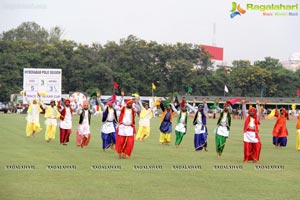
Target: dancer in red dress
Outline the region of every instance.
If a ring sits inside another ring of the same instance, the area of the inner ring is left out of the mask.
[[[255,162],[259,161],[261,148],[262,145],[260,140],[259,133],[260,115],[260,111],[258,102],[257,101],[258,108],[250,107],[248,111],[248,115],[246,115],[246,106],[245,101],[242,101],[243,105],[243,111],[244,116],[247,116],[244,123],[244,162],[252,161]]]
[[[130,99],[126,101],[126,106],[122,107],[119,119],[119,124],[117,128],[116,135],[116,146],[115,148],[118,154],[120,159],[130,157],[134,146],[134,134],[136,133],[135,122],[135,112],[132,106],[134,100]]]

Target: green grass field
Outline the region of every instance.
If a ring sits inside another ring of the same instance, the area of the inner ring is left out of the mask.
[[[73,123],[73,132],[68,146],[59,145],[59,133],[57,132],[55,141],[47,144],[44,139],[44,131],[43,119],[41,115],[41,123],[43,131],[34,137],[29,138],[25,136],[26,115],[8,114],[0,113],[0,138],[1,144],[0,151],[1,155],[0,166],[0,200],[35,199],[39,200],[48,199],[68,199],[72,200],[79,199],[184,199],[191,200],[208,199],[273,199],[299,199],[300,159],[300,152],[295,151],[295,120],[288,121],[289,136],[287,148],[275,149],[272,143],[272,130],[275,120],[262,120],[260,135],[263,146],[259,163],[243,163],[243,137],[242,133],[243,121],[239,120],[233,120],[230,138],[228,140],[222,158],[217,158],[215,147],[213,131],[217,120],[208,119],[209,137],[208,145],[209,152],[195,152],[193,146],[193,127],[190,119],[187,134],[184,138],[180,148],[176,149],[174,143],[175,137],[173,132],[172,139],[172,145],[166,146],[159,145],[159,133],[158,129],[160,121],[156,118],[151,120],[151,136],[144,142],[136,142],[131,159],[120,160],[115,152],[110,149],[106,152],[102,152],[102,142],[100,136],[101,116],[93,116],[91,125],[92,137],[89,146],[82,149],[77,147],[75,143],[75,131],[77,127],[78,116],[74,116]],[[50,165],[61,166],[68,165],[75,166],[77,170],[50,170],[46,168]],[[284,170],[256,170],[255,166],[283,166]],[[121,167],[121,170],[92,170],[92,166],[108,166]],[[34,170],[10,170],[6,168],[14,166],[34,166]],[[159,170],[135,170],[135,166],[145,167],[154,166],[163,167]],[[215,170],[214,166],[223,167],[242,166],[240,170]],[[202,169],[174,170],[173,166],[196,166]]]

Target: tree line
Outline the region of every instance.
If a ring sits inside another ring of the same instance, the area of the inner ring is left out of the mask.
[[[205,96],[222,96],[224,92],[224,84],[229,88],[229,93],[225,96],[247,96],[252,97],[261,95],[271,97],[295,97],[297,89],[300,85],[300,70],[293,72],[284,68],[278,59],[267,57],[263,60],[257,61],[252,64],[246,60],[239,60],[233,61],[230,71],[225,68],[213,69],[213,62],[209,53],[204,50],[200,45],[187,43],[165,44],[160,44],[154,41],[146,41],[135,36],[131,35],[118,41],[109,41],[104,44],[95,43],[88,45],[69,40],[62,39],[63,31],[60,27],[52,27],[49,31],[34,22],[24,22],[16,28],[7,31],[0,34],[0,101],[9,101],[10,94],[17,93],[23,89],[23,68],[57,68],[62,69],[62,93],[68,93],[72,91],[83,91],[90,94],[99,89],[102,94],[111,94],[113,89],[113,83],[117,82],[119,86],[119,93],[122,89],[126,93],[138,93],[145,96],[152,96],[152,82],[157,87],[154,91],[155,96],[166,96],[191,94]]]

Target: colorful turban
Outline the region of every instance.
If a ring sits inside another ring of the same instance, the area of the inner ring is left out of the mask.
[[[186,107],[186,100],[182,100],[180,104],[180,108],[183,109]]]
[[[285,115],[287,118],[288,114],[288,113],[285,108],[281,108],[280,111],[281,115]]]
[[[253,116],[256,117],[257,115],[257,109],[253,107],[250,107],[248,111],[248,113],[253,113]]]
[[[126,99],[126,104],[133,104],[133,100],[132,99],[128,99],[127,101]]]
[[[167,101],[163,101],[165,102],[163,103],[165,107],[169,107],[170,105],[170,101],[169,100],[165,100]]]
[[[116,100],[116,96],[114,93],[111,98],[111,100],[110,100],[105,104],[108,105],[112,105]]]
[[[109,101],[105,104],[109,106],[113,104],[113,102],[111,101]]]
[[[70,104],[70,100],[69,99],[65,99],[64,101],[65,105],[66,103]]]

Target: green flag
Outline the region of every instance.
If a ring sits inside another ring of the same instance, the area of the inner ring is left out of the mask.
[[[94,92],[90,95],[90,97],[97,96],[97,92],[96,91]]]
[[[188,87],[188,93],[191,94],[192,94],[193,90],[192,87]]]
[[[216,106],[216,101],[214,101],[214,103],[211,107],[210,105],[210,109],[216,109],[217,105]]]
[[[94,91],[91,95],[90,93],[90,97],[95,97],[93,96],[98,97],[100,94],[100,90],[98,90]]]

